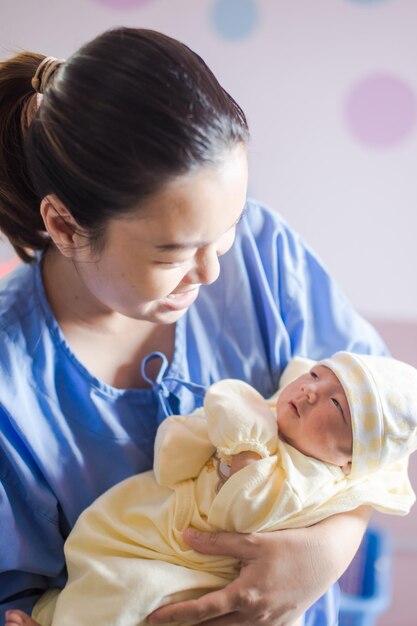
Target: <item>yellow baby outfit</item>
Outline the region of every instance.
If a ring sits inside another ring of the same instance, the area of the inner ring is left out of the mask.
[[[227,380],[214,384],[206,394],[204,407],[190,416],[171,416],[159,428],[155,444],[154,471],[131,477],[106,492],[81,515],[65,546],[69,577],[68,584],[59,595],[52,624],[58,626],[144,626],[147,615],[161,605],[184,598],[192,598],[224,586],[238,574],[238,563],[232,558],[200,554],[188,548],[182,538],[183,531],[190,526],[204,531],[218,529],[243,532],[260,532],[310,525],[334,513],[353,509],[365,502],[386,513],[406,514],[415,499],[407,475],[407,456],[416,446],[416,430],[410,435],[410,411],[416,424],[417,390],[417,372],[411,368],[406,373],[413,388],[408,395],[400,392],[404,386],[404,371],[400,370],[398,382],[392,377],[397,362],[383,357],[353,357],[345,352],[322,362],[343,379],[352,414],[354,445],[351,475],[345,476],[341,469],[306,456],[278,438],[274,400],[266,401],[253,388],[241,381]],[[231,457],[242,450],[253,450],[263,458],[228,477]],[[40,601],[33,614],[44,626],[51,623],[52,600],[47,597]],[[296,360],[282,377],[285,383],[309,369],[312,361]],[[356,432],[363,439],[356,442]]]

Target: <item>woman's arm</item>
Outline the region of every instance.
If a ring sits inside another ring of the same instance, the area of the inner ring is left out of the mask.
[[[43,593],[53,581],[59,584],[64,582],[64,554],[63,549],[64,539],[61,533],[56,499],[27,449],[19,434],[18,429],[12,426],[13,420],[0,404],[0,517],[1,521],[0,544],[0,624],[4,623],[6,610],[19,609],[31,615],[33,607]]]
[[[371,514],[371,507],[359,507],[355,511],[334,515],[309,528],[243,535],[235,533],[196,533],[190,530],[186,531],[185,537],[190,546],[197,551],[207,554],[226,555],[238,558],[242,565],[240,576],[224,588],[197,599],[165,606],[152,613],[149,619],[150,623],[195,621],[210,626],[227,626],[238,623],[254,626],[290,626],[340,577],[350,563],[360,544]]]

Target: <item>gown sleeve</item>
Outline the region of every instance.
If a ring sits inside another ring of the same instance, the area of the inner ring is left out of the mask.
[[[48,581],[53,577],[56,581],[62,573],[63,581],[65,569],[63,547],[64,540],[59,527],[57,503],[50,491],[44,483],[39,470],[33,462],[18,433],[14,432],[5,410],[0,405],[0,517],[1,521],[0,544],[0,624],[4,621],[5,611],[11,608],[18,608],[30,614],[35,603],[48,587]]]

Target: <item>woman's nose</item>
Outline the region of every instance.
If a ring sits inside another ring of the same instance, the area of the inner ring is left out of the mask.
[[[301,389],[307,400],[310,404],[312,404],[316,402],[317,398],[317,391],[314,387],[313,385],[305,384],[303,385],[302,385]]]
[[[189,272],[188,277],[191,278],[192,282],[204,284],[210,284],[216,281],[220,273],[220,266],[217,251],[215,246],[206,246],[197,251],[195,259],[195,267]]]

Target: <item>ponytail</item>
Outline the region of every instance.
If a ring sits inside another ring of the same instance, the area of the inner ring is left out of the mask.
[[[144,29],[116,28],[103,33],[79,49],[61,66],[59,61],[26,52],[0,64],[0,229],[7,235],[18,254],[25,261],[32,261],[31,250],[43,250],[50,244],[40,214],[40,200],[49,194],[57,195],[96,251],[104,245],[109,221],[138,210],[147,199],[175,178],[203,167],[220,165],[236,144],[246,144],[249,135],[245,116],[241,108],[223,88],[201,58],[184,44],[163,34]],[[27,118],[26,111],[36,111],[27,130],[21,128]],[[37,111],[34,88],[45,93]]]
[[[27,52],[23,52],[6,61],[0,62],[0,231],[6,235],[19,257],[28,263],[34,259],[29,250],[39,250],[47,247],[48,240],[40,212],[40,198],[35,190],[30,177],[24,149],[24,137],[31,115],[31,111],[35,112],[37,95],[32,86],[31,81],[44,57],[43,55]]]

